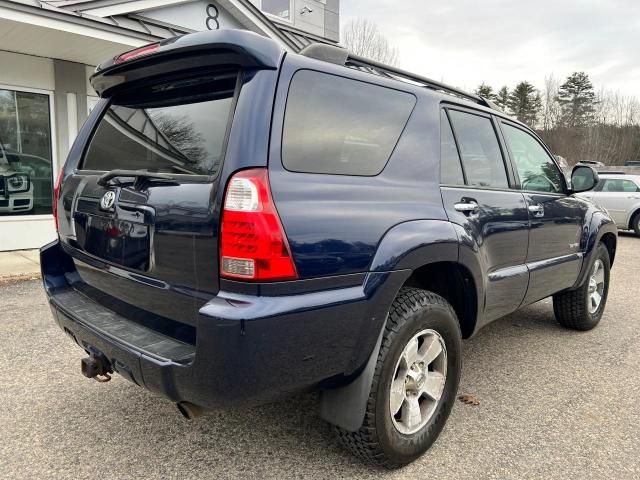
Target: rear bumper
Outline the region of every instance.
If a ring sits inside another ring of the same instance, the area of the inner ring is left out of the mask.
[[[391,302],[406,276],[405,272],[370,273],[362,285],[294,295],[266,296],[244,295],[221,291],[200,309],[195,345],[186,344],[165,336],[118,315],[83,295],[74,288],[73,264],[55,241],[40,251],[44,285],[56,322],[85,351],[103,353],[117,372],[137,384],[177,402],[186,401],[208,408],[254,405],[271,401],[290,393],[312,387],[326,380],[345,381],[365,364],[373,348]]]

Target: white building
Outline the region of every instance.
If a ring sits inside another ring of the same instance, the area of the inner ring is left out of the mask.
[[[287,50],[294,52],[312,42],[337,42],[339,35],[339,0],[42,0],[0,1],[0,134],[0,251],[36,248],[56,238],[51,210],[51,193],[54,180],[80,127],[97,99],[88,79],[97,64],[124,51],[161,39],[200,30],[226,28],[247,29],[276,40]]]

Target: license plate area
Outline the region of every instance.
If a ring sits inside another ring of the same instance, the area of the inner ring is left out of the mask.
[[[150,266],[150,227],[143,223],[89,214],[76,214],[76,231],[78,244],[86,252],[112,263],[136,270],[147,271]]]

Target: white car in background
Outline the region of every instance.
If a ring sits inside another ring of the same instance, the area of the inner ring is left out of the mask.
[[[588,199],[607,210],[619,229],[632,230],[640,237],[640,175],[627,174],[623,172],[615,173],[603,173],[599,174],[600,181],[593,190],[575,195]]]
[[[11,162],[7,153],[4,148],[0,148],[0,214],[9,213],[29,212],[33,209],[34,203],[34,187],[29,174],[21,166],[19,162]]]

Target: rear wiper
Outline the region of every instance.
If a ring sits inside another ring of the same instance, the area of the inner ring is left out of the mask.
[[[159,173],[154,173],[141,170],[114,169],[100,176],[97,182],[98,185],[107,187],[112,179],[121,177],[130,178],[135,178],[137,183],[141,180],[149,180],[153,179],[162,180],[166,182],[175,182],[175,179],[171,175]]]

